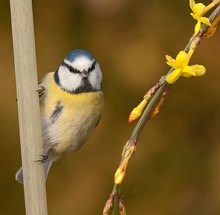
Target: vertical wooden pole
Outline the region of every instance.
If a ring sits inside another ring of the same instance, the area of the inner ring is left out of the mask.
[[[13,40],[14,52],[15,68],[16,78],[17,100],[18,104],[19,124],[22,159],[24,179],[25,206],[27,215],[47,215],[46,191],[45,186],[45,179],[43,165],[35,161],[37,160],[42,153],[42,143],[40,121],[40,114],[37,87],[37,71],[36,62],[35,45],[33,19],[32,2],[31,0],[10,0]]]

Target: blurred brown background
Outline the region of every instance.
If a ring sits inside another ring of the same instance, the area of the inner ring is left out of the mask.
[[[190,11],[187,0],[154,1],[138,0],[73,0],[55,1],[33,0],[35,24],[36,43],[39,79],[46,73],[56,69],[66,54],[72,49],[81,48],[91,51],[99,61],[104,74],[105,110],[103,118],[99,126],[84,148],[77,153],[63,158],[52,167],[47,183],[47,193],[49,214],[54,215],[96,215],[101,214],[105,202],[112,188],[114,173],[119,161],[122,148],[135,125],[127,125],[127,118],[130,111],[141,99],[144,94],[169,68],[165,63],[165,54],[175,55],[184,48],[193,32],[195,22],[189,15]],[[187,79],[181,78],[172,88],[159,116],[146,124],[139,141],[136,153],[129,165],[126,179],[123,188],[127,211],[129,215],[145,214],[156,215],[215,215],[220,214],[220,100],[220,91],[219,87],[220,75],[219,57],[220,49],[220,32],[218,31],[213,38],[203,41],[192,60],[195,63],[205,64],[207,73],[204,77]],[[0,176],[0,208],[1,214],[9,215],[14,214],[24,214],[24,204],[23,187],[15,182],[14,175],[21,162],[20,153],[13,56],[9,1],[2,0],[0,10],[0,130],[1,146],[0,165],[1,169]],[[202,1],[206,3],[211,1]]]

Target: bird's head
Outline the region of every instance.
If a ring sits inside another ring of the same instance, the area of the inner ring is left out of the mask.
[[[86,92],[101,91],[102,73],[99,64],[93,56],[93,55],[86,51],[82,50],[75,50],[71,52],[64,58],[64,60],[61,64],[58,69],[55,73],[55,80],[58,85],[65,91],[77,94],[77,93]]]

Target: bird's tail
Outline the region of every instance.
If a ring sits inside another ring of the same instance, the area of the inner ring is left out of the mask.
[[[52,159],[48,159],[44,164],[45,174],[45,178],[47,179],[48,174],[53,162],[53,161]],[[23,185],[23,170],[21,166],[16,173],[15,178],[15,179],[18,183],[22,183]]]

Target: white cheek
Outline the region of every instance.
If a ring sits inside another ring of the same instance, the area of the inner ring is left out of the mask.
[[[89,76],[89,80],[93,88],[98,89],[96,90],[100,90],[101,89],[102,75],[99,65],[97,65],[95,70],[91,72]]]
[[[81,83],[81,78],[79,74],[74,74],[69,72],[69,70],[64,67],[60,67],[59,72],[58,70],[59,79],[61,87],[69,91],[73,91],[77,88],[80,87]]]

